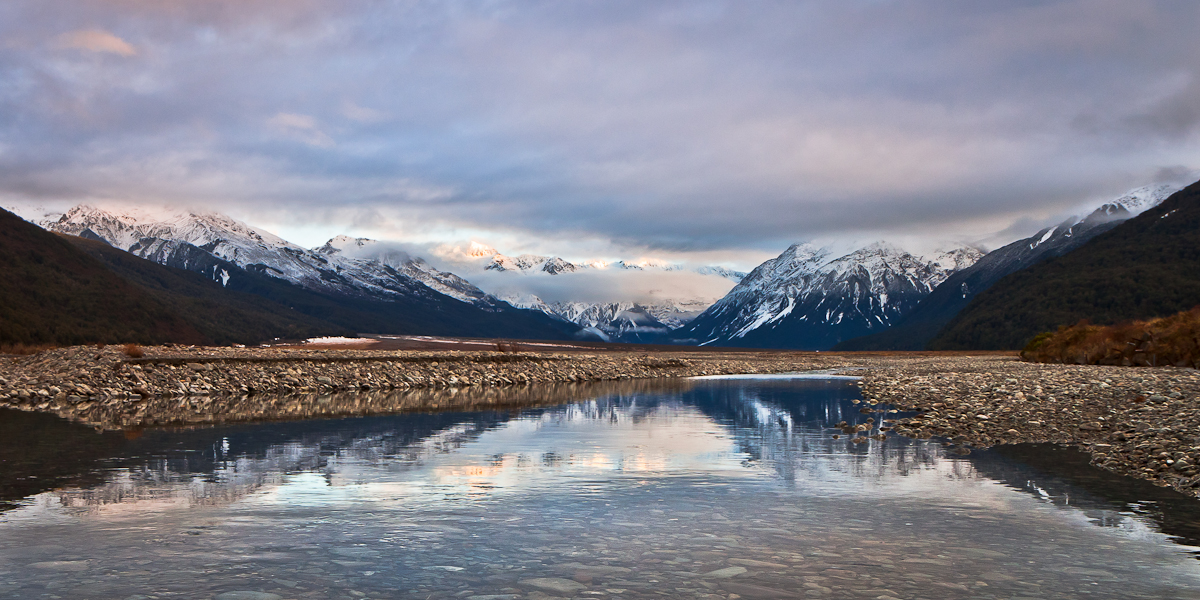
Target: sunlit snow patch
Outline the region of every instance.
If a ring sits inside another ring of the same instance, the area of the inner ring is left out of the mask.
[[[840,375],[833,371],[807,371],[805,372],[762,374],[737,374],[696,376],[688,378],[698,380],[721,380],[730,379],[745,380],[749,379],[756,380],[812,379],[832,380],[860,380],[860,376]]]
[[[374,342],[374,340],[366,338],[352,338],[336,336],[330,336],[328,337],[319,337],[306,339],[304,344],[335,345],[361,345]]]

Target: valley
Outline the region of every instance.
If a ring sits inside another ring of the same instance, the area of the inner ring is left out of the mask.
[[[403,244],[339,235],[310,250],[219,213],[187,211],[108,210],[82,205],[38,222],[41,227],[64,236],[170,306],[190,306],[180,314],[211,341],[247,343],[353,333],[414,334],[810,350],[1018,349],[1029,337],[1056,326],[1050,322],[996,339],[972,315],[996,309],[978,308],[1006,290],[1012,277],[1025,277],[1058,258],[1088,255],[1091,240],[1129,229],[1139,214],[1154,210],[1179,188],[1161,183],[1134,189],[1087,212],[991,251],[969,244],[940,242],[937,251],[912,252],[892,242],[796,244],[747,273],[716,265],[689,266],[656,259],[571,261],[558,256],[535,254],[506,255],[485,244],[428,247],[432,263]],[[197,304],[160,283],[164,278],[91,244],[101,244],[174,271],[187,271],[210,282],[209,308],[197,310]],[[217,328],[211,302],[243,306],[233,311],[260,311],[259,325],[243,317],[237,330]],[[957,329],[965,327],[976,340],[947,342]],[[53,342],[46,334],[27,334],[21,343]],[[1087,313],[1076,313],[1112,321],[1117,313]],[[166,340],[144,336],[124,341],[151,343]]]
[[[0,600],[1200,600],[1200,36],[1200,2],[685,0],[574,2],[5,0],[0,10]]]

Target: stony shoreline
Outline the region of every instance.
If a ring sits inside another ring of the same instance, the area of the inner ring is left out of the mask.
[[[921,412],[917,417],[895,420],[894,433],[921,438],[939,437],[949,439],[960,453],[1001,444],[1044,442],[1076,445],[1091,454],[1093,465],[1115,472],[1148,480],[1158,485],[1168,486],[1190,496],[1200,496],[1200,372],[1189,368],[1043,364],[1024,362],[1013,357],[961,356],[912,358],[899,365],[884,366],[865,372],[861,387],[868,403],[889,405]]]
[[[1023,362],[1011,355],[843,354],[789,352],[665,352],[609,351],[591,353],[525,352],[404,351],[147,347],[143,357],[131,358],[112,346],[62,348],[30,356],[0,359],[0,407],[47,412],[104,429],[429,410],[527,406],[568,401],[582,394],[602,394],[610,383],[646,380],[645,385],[664,385],[691,376],[841,369],[860,375],[867,411],[906,410],[922,414],[885,423],[892,434],[949,439],[960,453],[1000,444],[1046,442],[1080,445],[1101,468],[1166,485],[1194,497],[1200,493],[1200,374],[1195,369],[1043,364]]]
[[[167,424],[191,424],[260,419],[493,405],[497,406],[536,402],[513,392],[493,392],[554,384],[576,384],[743,373],[772,373],[829,368],[840,363],[819,354],[775,352],[715,353],[682,353],[608,352],[596,353],[425,351],[403,351],[146,347],[142,358],[127,357],[118,346],[78,347],[51,350],[35,355],[0,360],[0,407],[44,411],[101,428],[114,429]],[[467,388],[494,391],[483,395],[494,400],[452,404],[433,391],[453,392]],[[399,400],[395,392],[423,392]],[[323,407],[314,404],[313,398],[326,398]]]

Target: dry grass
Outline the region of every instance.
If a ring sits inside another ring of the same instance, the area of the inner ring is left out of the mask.
[[[1083,320],[1072,326],[1061,327],[1057,332],[1039,334],[1022,352],[1022,357],[1029,361],[1057,363],[1155,366],[1166,365],[1200,367],[1200,306],[1168,317],[1145,321],[1137,321],[1109,326],[1097,326]]]
[[[0,354],[15,355],[31,355],[39,353],[43,351],[56,348],[58,346],[51,344],[35,344],[13,343],[0,344]]]
[[[122,351],[125,355],[131,358],[140,358],[144,357],[145,353],[144,349],[140,345],[133,343],[123,345]]]

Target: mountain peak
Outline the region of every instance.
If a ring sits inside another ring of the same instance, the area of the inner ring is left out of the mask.
[[[222,214],[213,212],[124,210],[113,212],[86,205],[74,207],[57,220],[41,223],[46,229],[73,235],[90,234],[114,246],[159,263],[189,268],[186,264],[169,264],[180,245],[189,245],[245,269],[289,281],[307,289],[355,298],[390,301],[399,298],[430,298],[439,294],[492,310],[499,301],[455,275],[438,271],[400,250],[387,247],[374,240],[341,235],[334,237],[321,247],[309,250]]]
[[[77,236],[88,229],[115,247],[128,250],[147,238],[168,239],[203,247],[231,240],[250,246],[301,249],[268,232],[257,229],[226,215],[210,211],[197,211],[170,209],[127,208],[110,210],[87,205],[78,205],[70,209],[56,220],[46,221],[38,224],[50,230]]]
[[[954,272],[978,260],[983,252],[972,248],[948,248],[941,251],[939,260],[918,256],[891,242],[876,241],[847,251],[810,243],[794,244],[777,257],[762,264],[679,334],[701,344],[734,345],[812,349],[826,349],[842,340],[884,329],[915,307],[917,303]]]
[[[1118,197],[1102,204],[1085,215],[1075,217],[1059,225],[1060,228],[1073,226],[1084,223],[1093,225],[1113,221],[1131,218],[1156,206],[1180,189],[1178,185],[1162,184],[1153,184],[1133,189]]]
[[[469,257],[474,258],[484,258],[493,256],[500,253],[493,247],[475,241],[471,241],[465,254]]]
[[[362,248],[379,243],[375,240],[367,238],[356,238],[345,235],[338,235],[326,242],[323,246],[313,249],[314,252],[326,255],[332,255],[340,253],[351,248]]]
[[[1133,216],[1137,215],[1159,204],[1168,197],[1181,189],[1181,186],[1168,184],[1152,184],[1134,189],[1109,203],[1121,206]]]

